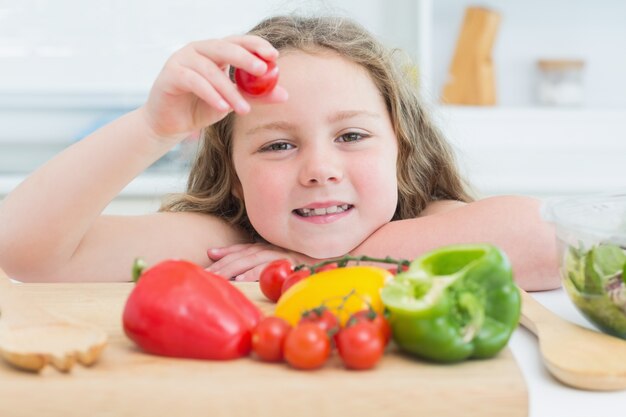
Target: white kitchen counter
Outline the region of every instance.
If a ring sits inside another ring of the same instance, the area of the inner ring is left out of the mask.
[[[615,415],[622,415],[626,406],[626,391],[600,392],[593,392],[576,389],[565,386],[552,377],[543,364],[536,337],[529,330],[521,327],[514,333],[509,345],[522,371],[527,383],[529,394],[529,417],[589,417]],[[576,309],[567,296],[563,289],[550,291],[530,293],[536,300],[561,317],[575,323],[590,328],[594,328]]]

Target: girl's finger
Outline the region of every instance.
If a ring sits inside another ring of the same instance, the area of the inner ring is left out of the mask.
[[[258,244],[252,243],[243,243],[241,244],[237,244],[221,247],[215,248],[211,248],[207,250],[207,254],[210,259],[215,259],[212,257],[216,256],[220,258],[226,255],[244,250]]]
[[[242,274],[235,277],[235,281],[240,282],[254,282],[259,281],[260,274],[267,265],[267,263],[258,266]]]
[[[226,276],[234,276],[239,274],[243,271],[247,270],[258,264],[253,255],[266,249],[260,245],[258,246],[252,246],[243,250],[225,255],[209,267],[208,270]]]
[[[256,253],[250,252],[243,256],[230,255],[222,259],[215,264],[211,266],[211,271],[220,275],[231,277],[236,276],[249,270],[258,265],[259,263]]]
[[[261,265],[264,265],[271,261],[278,259],[285,258],[285,255],[271,250],[262,250],[254,253],[247,254],[247,256],[238,259],[231,262],[227,265],[215,272],[221,275],[231,277],[240,275]]]
[[[250,51],[254,52],[266,60],[271,61],[275,60],[279,55],[279,51],[268,41],[256,35],[244,35],[242,36],[231,36],[224,39],[237,44]]]
[[[225,73],[211,60],[197,53],[186,59],[182,64],[192,69],[203,76],[213,87],[221,97],[225,99],[237,114],[245,114],[250,111],[250,105],[240,93],[235,84],[233,84]]]
[[[205,102],[219,111],[224,112],[229,111],[231,107],[228,103],[203,76],[191,68],[186,67],[182,67],[177,82],[186,90],[196,95]]]
[[[220,68],[224,69],[229,65],[237,67],[257,76],[263,75],[267,70],[267,65],[264,60],[254,55],[254,51],[251,51],[236,43],[218,39],[216,40],[201,41],[190,44],[191,49],[196,53],[201,55],[207,58],[213,62]]]
[[[211,260],[216,261],[220,260],[228,255],[240,253],[256,248],[262,249],[265,248],[265,245],[257,243],[244,243],[242,244],[236,244],[228,246],[216,248],[211,248],[207,250],[207,255]]]

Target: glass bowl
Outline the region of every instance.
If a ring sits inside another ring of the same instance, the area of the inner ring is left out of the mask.
[[[626,193],[583,196],[548,200],[543,207],[542,217],[555,225],[560,262],[561,277],[567,294],[578,309],[587,319],[603,332],[626,339]]]

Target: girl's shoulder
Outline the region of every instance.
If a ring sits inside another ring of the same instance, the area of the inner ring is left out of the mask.
[[[214,215],[200,212],[189,212],[181,211],[177,212],[163,211],[151,215],[143,216],[153,223],[155,227],[161,227],[173,233],[188,237],[195,236],[201,239],[211,238],[219,241],[223,241],[223,245],[233,244],[233,242],[249,241],[250,239],[242,230],[230,224],[224,219]]]
[[[457,208],[465,206],[469,203],[464,202],[455,200],[436,200],[428,203],[426,207],[422,210],[418,216],[419,217],[430,216],[428,215],[438,214],[456,209]]]

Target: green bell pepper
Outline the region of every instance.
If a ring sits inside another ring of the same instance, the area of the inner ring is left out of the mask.
[[[505,254],[495,246],[488,244],[467,244],[446,246],[423,255],[412,262],[407,271],[398,274],[381,291],[382,300],[388,311],[394,339],[401,350],[426,359],[441,362],[452,362],[472,358],[487,358],[496,355],[507,343],[519,320],[521,305],[520,293],[514,281],[510,264]]]

